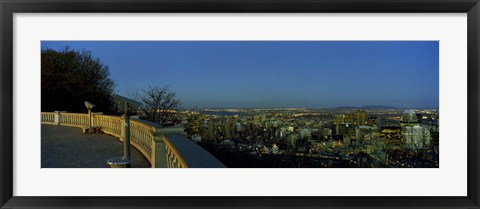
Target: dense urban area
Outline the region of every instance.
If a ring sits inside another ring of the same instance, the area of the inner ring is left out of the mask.
[[[338,168],[361,167],[365,168],[400,167],[426,168],[439,166],[439,115],[437,109],[397,109],[382,107],[351,108],[350,107],[330,109],[305,109],[301,108],[281,109],[205,109],[197,111],[186,111],[179,113],[183,119],[181,123],[185,127],[189,137],[211,153],[228,167],[246,168],[251,167],[329,167]]]

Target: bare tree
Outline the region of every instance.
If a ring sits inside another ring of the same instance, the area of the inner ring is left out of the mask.
[[[170,90],[168,86],[162,87],[154,86],[150,86],[146,89],[141,89],[131,96],[143,104],[138,108],[142,119],[146,120],[163,125],[165,125],[170,118],[180,106],[180,100],[176,98],[176,93]]]

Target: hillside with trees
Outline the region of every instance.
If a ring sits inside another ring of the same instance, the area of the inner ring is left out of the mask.
[[[82,113],[87,111],[84,105],[84,101],[89,101],[96,105],[94,111],[98,112],[111,113],[115,113],[115,105],[113,97],[115,85],[113,80],[110,77],[109,68],[98,59],[93,57],[90,51],[76,51],[66,48],[61,51],[57,51],[50,49],[42,49],[41,56],[41,112],[62,111]]]

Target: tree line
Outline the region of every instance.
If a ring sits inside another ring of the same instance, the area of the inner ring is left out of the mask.
[[[115,99],[115,83],[110,77],[110,68],[98,58],[93,57],[91,52],[86,50],[77,51],[67,47],[62,50],[42,49],[41,54],[41,112],[63,111],[79,113],[88,112],[83,102],[88,101],[96,105],[94,111],[106,114],[120,114],[122,106]],[[133,112],[138,114],[143,119],[163,125],[169,120],[176,109],[180,108],[181,104],[179,98],[178,100],[175,93],[167,87],[150,86],[145,89],[138,90],[132,95],[141,105],[137,107]]]

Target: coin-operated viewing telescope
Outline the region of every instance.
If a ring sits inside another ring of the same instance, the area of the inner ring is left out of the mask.
[[[92,108],[96,107],[94,104],[88,101],[85,101],[85,105],[89,112],[90,112]]]
[[[108,164],[113,168],[127,168],[131,167],[130,141],[130,114],[136,112],[141,104],[141,103],[125,97],[118,95],[114,95],[114,99],[117,105],[118,110],[123,113],[122,117],[124,120],[123,125],[124,123],[124,130],[123,134],[124,142],[124,155],[120,157],[114,157],[107,160],[107,164]]]

